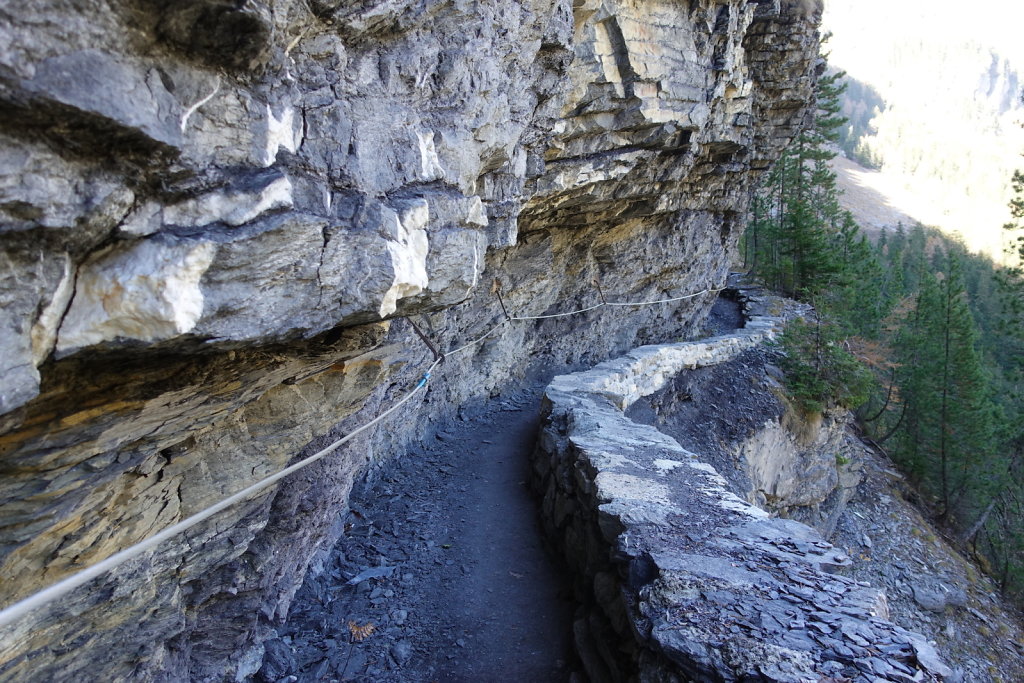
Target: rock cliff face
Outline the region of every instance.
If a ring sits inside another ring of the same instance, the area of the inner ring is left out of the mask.
[[[415,383],[432,355],[401,318],[415,316],[442,352],[477,336],[505,319],[496,292],[512,313],[539,314],[594,304],[596,277],[607,297],[632,302],[702,292],[723,283],[753,178],[773,160],[805,119],[817,52],[817,9],[789,0],[690,0],[681,2],[331,1],[14,0],[0,7],[0,326],[0,601],[8,604],[166,528],[371,419]],[[509,324],[485,343],[442,364],[424,397],[328,458],[0,631],[0,680],[243,679],[260,664],[262,637],[282,615],[317,553],[343,536],[336,522],[355,479],[429,429],[430,420],[539,366],[549,372],[593,363],[639,344],[695,331],[713,298],[705,295],[655,307],[599,309],[580,319]]]

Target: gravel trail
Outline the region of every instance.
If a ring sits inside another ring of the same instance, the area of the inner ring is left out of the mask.
[[[322,573],[306,580],[290,610],[288,621],[266,645],[267,653],[256,681],[275,683],[325,681],[523,683],[559,683],[579,677],[572,636],[574,609],[570,584],[544,548],[538,520],[538,506],[527,485],[529,461],[537,434],[541,394],[547,382],[535,379],[502,396],[473,403],[416,448],[396,458],[368,483],[353,490],[343,541],[332,550]],[[715,305],[705,325],[705,333],[712,336],[741,326],[743,318],[736,300],[723,296]]]
[[[537,507],[526,486],[528,461],[536,435],[541,384],[534,384],[516,396],[494,398],[476,407],[476,416],[447,425],[425,443],[399,458],[367,486],[353,492],[344,541],[334,549],[322,574],[305,582],[278,637],[270,642],[258,681],[475,681],[527,681],[539,683],[569,680],[572,670],[571,636],[573,610],[568,586],[543,547],[537,520]],[[350,631],[349,621],[358,629],[372,623],[374,631],[359,642]]]

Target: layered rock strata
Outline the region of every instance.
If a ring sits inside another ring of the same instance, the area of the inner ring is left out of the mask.
[[[432,354],[399,318],[416,315],[435,345],[449,350],[504,319],[495,291],[514,313],[547,313],[596,303],[595,278],[609,298],[634,302],[702,291],[722,283],[752,182],[803,124],[815,71],[817,13],[791,0],[690,0],[686,2],[383,2],[156,0],[16,1],[0,8],[0,389],[0,602],[8,604],[150,536],[370,420],[416,382]],[[595,311],[579,318],[520,323],[441,366],[425,396],[336,454],[0,632],[0,680],[216,680],[248,676],[318,552],[336,542],[351,482],[428,430],[431,420],[535,367],[580,367],[648,342],[695,331],[712,300],[706,295],[668,305]]]
[[[676,372],[722,362],[757,343],[763,331],[742,331],[733,336],[688,343],[642,347],[587,371],[555,378],[545,392],[544,425],[534,460],[534,485],[543,496],[543,520],[549,536],[571,566],[582,610],[575,626],[576,642],[591,681],[776,681],[841,680],[862,682],[939,680],[952,674],[923,637],[889,623],[884,593],[829,571],[850,564],[848,556],[824,541],[815,530],[796,521],[774,518],[735,495],[714,468],[655,428],[631,421],[622,411],[636,400],[663,387]]]

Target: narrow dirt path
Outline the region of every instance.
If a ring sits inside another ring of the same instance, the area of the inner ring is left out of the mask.
[[[526,487],[528,460],[534,444],[541,384],[513,397],[493,399],[475,407],[480,415],[449,425],[420,447],[402,457],[368,489],[353,494],[344,543],[333,551],[324,573],[301,587],[288,623],[268,645],[263,668],[255,680],[328,681],[553,682],[570,678],[572,611],[568,587],[541,545],[536,504]],[[373,623],[373,634],[351,646],[350,620],[358,627]]]
[[[535,504],[527,489],[528,460],[536,436],[539,396],[529,404],[482,417],[450,443],[453,456],[463,460],[463,470],[470,484],[459,532],[452,540],[453,549],[470,570],[451,583],[439,602],[448,605],[463,628],[464,653],[449,665],[440,651],[434,659],[440,680],[457,681],[509,680],[528,681],[559,680],[559,668],[564,668],[570,615],[568,604],[559,595],[560,579],[542,547]]]
[[[558,683],[569,680],[577,666],[572,640],[574,610],[569,583],[543,548],[537,504],[527,489],[529,460],[537,433],[540,398],[548,377],[519,385],[514,393],[464,406],[464,418],[441,427],[436,436],[398,457],[370,484],[352,492],[343,542],[332,550],[322,573],[305,581],[291,607],[288,623],[277,629],[278,637],[267,641],[263,667],[254,679],[261,682],[370,681],[377,683],[463,682]],[[705,333],[713,335],[743,324],[738,302],[727,297],[718,299],[707,321]]]

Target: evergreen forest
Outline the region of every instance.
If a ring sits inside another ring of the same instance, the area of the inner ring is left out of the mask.
[[[795,140],[755,195],[741,251],[745,266],[770,289],[814,304],[816,319],[792,322],[780,338],[788,392],[799,409],[809,413],[837,406],[853,410],[865,438],[884,449],[911,481],[920,504],[950,539],[971,555],[1018,601],[1024,598],[1024,269],[1024,173],[1014,175],[1013,222],[1005,227],[1011,252],[1003,266],[972,252],[955,239],[922,225],[900,226],[872,242],[862,234],[850,213],[841,208],[835,174],[829,164],[847,122],[841,111],[845,74],[833,71],[819,80],[816,123]]]

